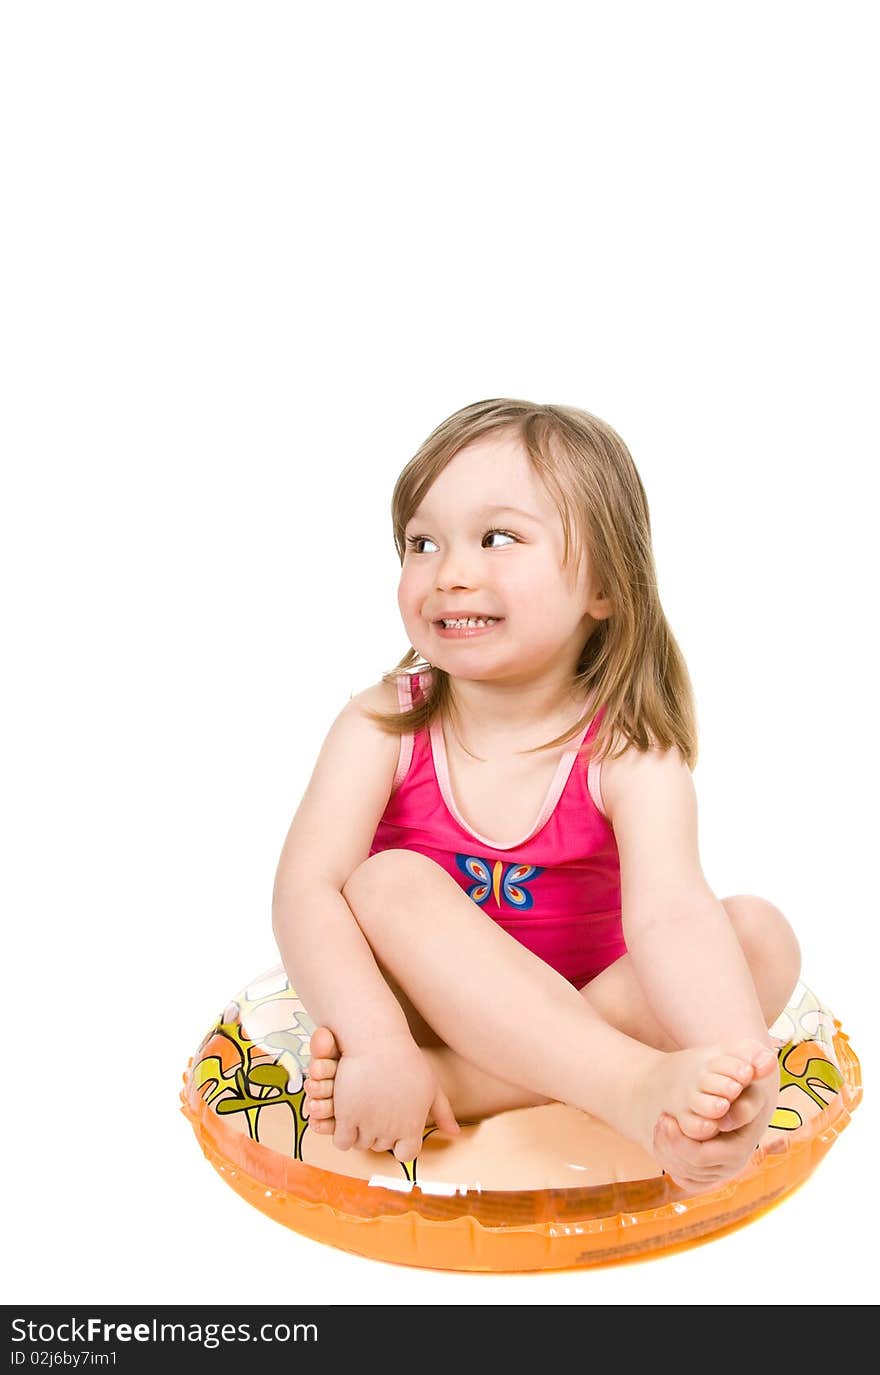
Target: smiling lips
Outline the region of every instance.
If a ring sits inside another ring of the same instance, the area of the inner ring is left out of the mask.
[[[450,639],[469,638],[485,635],[492,632],[505,618],[490,618],[489,624],[479,625],[455,625],[448,628],[444,626],[442,620],[434,622],[433,628],[441,637]]]
[[[498,620],[503,618],[495,616],[490,613],[476,613],[462,610],[458,611],[454,610],[448,610],[433,619],[435,623],[439,621],[480,619],[485,620]]]

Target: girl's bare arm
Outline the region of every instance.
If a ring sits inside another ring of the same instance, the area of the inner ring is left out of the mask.
[[[636,973],[655,1014],[672,1037],[682,1046],[702,1045],[754,1037],[769,1043],[768,1032],[750,971],[738,939],[722,905],[711,890],[703,874],[698,853],[696,796],[691,773],[677,749],[637,752],[631,747],[608,767],[603,764],[603,796],[615,834],[620,859],[622,914],[625,940]]]
[[[289,829],[277,867],[272,898],[272,927],[286,973],[316,1022],[331,1026],[343,1050],[390,1035],[411,1036],[404,1013],[384,978],[341,889],[359,864],[367,858],[375,831],[390,794],[399,751],[399,738],[382,733],[361,711],[362,705],[386,710],[392,705],[388,685],[380,683],[353,697],[334,720],[322,746],[310,780]]]
[[[273,903],[273,932],[288,977],[317,1025],[328,1025],[333,1031],[343,1053],[397,1036],[412,1039],[403,1010],[382,975],[372,951],[345,898],[331,883],[315,878],[301,880],[294,894],[277,895]]]

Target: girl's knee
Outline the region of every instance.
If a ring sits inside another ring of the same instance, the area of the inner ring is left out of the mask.
[[[771,970],[793,988],[800,974],[801,966],[801,949],[794,930],[780,909],[766,899],[749,895],[739,895],[722,901],[754,974],[758,969]]]
[[[374,892],[387,893],[389,885],[403,881],[409,888],[414,883],[425,878],[426,866],[437,867],[430,859],[414,851],[393,848],[375,853],[358,865],[342,888],[342,894],[346,899],[363,898]]]

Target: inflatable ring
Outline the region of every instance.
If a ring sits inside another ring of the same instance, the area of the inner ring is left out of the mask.
[[[711,1191],[694,1195],[679,1189],[648,1154],[587,1113],[556,1103],[507,1111],[463,1127],[453,1139],[427,1126],[418,1158],[402,1164],[389,1152],[337,1151],[330,1137],[310,1132],[302,1107],[313,1021],[280,967],[258,978],[230,1002],[189,1061],[180,1100],[205,1155],[231,1187],[262,1212],[310,1238],[375,1259],[432,1268],[471,1271],[519,1271],[584,1267],[679,1247],[740,1226],[782,1199],[806,1179],[846,1125],[861,1096],[860,1065],[840,1024],[803,983],[771,1031],[779,1046],[780,1090],[777,1108],[750,1165],[740,1176]]]

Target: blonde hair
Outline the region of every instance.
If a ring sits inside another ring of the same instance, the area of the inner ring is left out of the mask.
[[[685,661],[666,619],[658,594],[647,497],[627,445],[609,425],[579,408],[491,398],[465,406],[438,425],[403,468],[393,490],[391,510],[395,543],[402,566],[406,552],[405,527],[439,473],[468,442],[495,432],[511,432],[521,440],[532,466],[559,510],[564,530],[564,568],[587,548],[597,586],[610,598],[611,614],[597,623],[579,655],[573,687],[589,701],[590,711],[566,733],[534,750],[552,749],[585,730],[595,711],[606,708],[591,746],[594,759],[616,758],[631,744],[640,751],[676,746],[692,771],[697,761],[697,732],[694,694]],[[436,716],[456,711],[448,673],[426,663],[412,647],[393,669],[382,675],[382,682],[394,682],[400,674],[432,669],[426,693],[411,709],[391,713],[366,711],[384,732],[399,735],[427,728]]]

